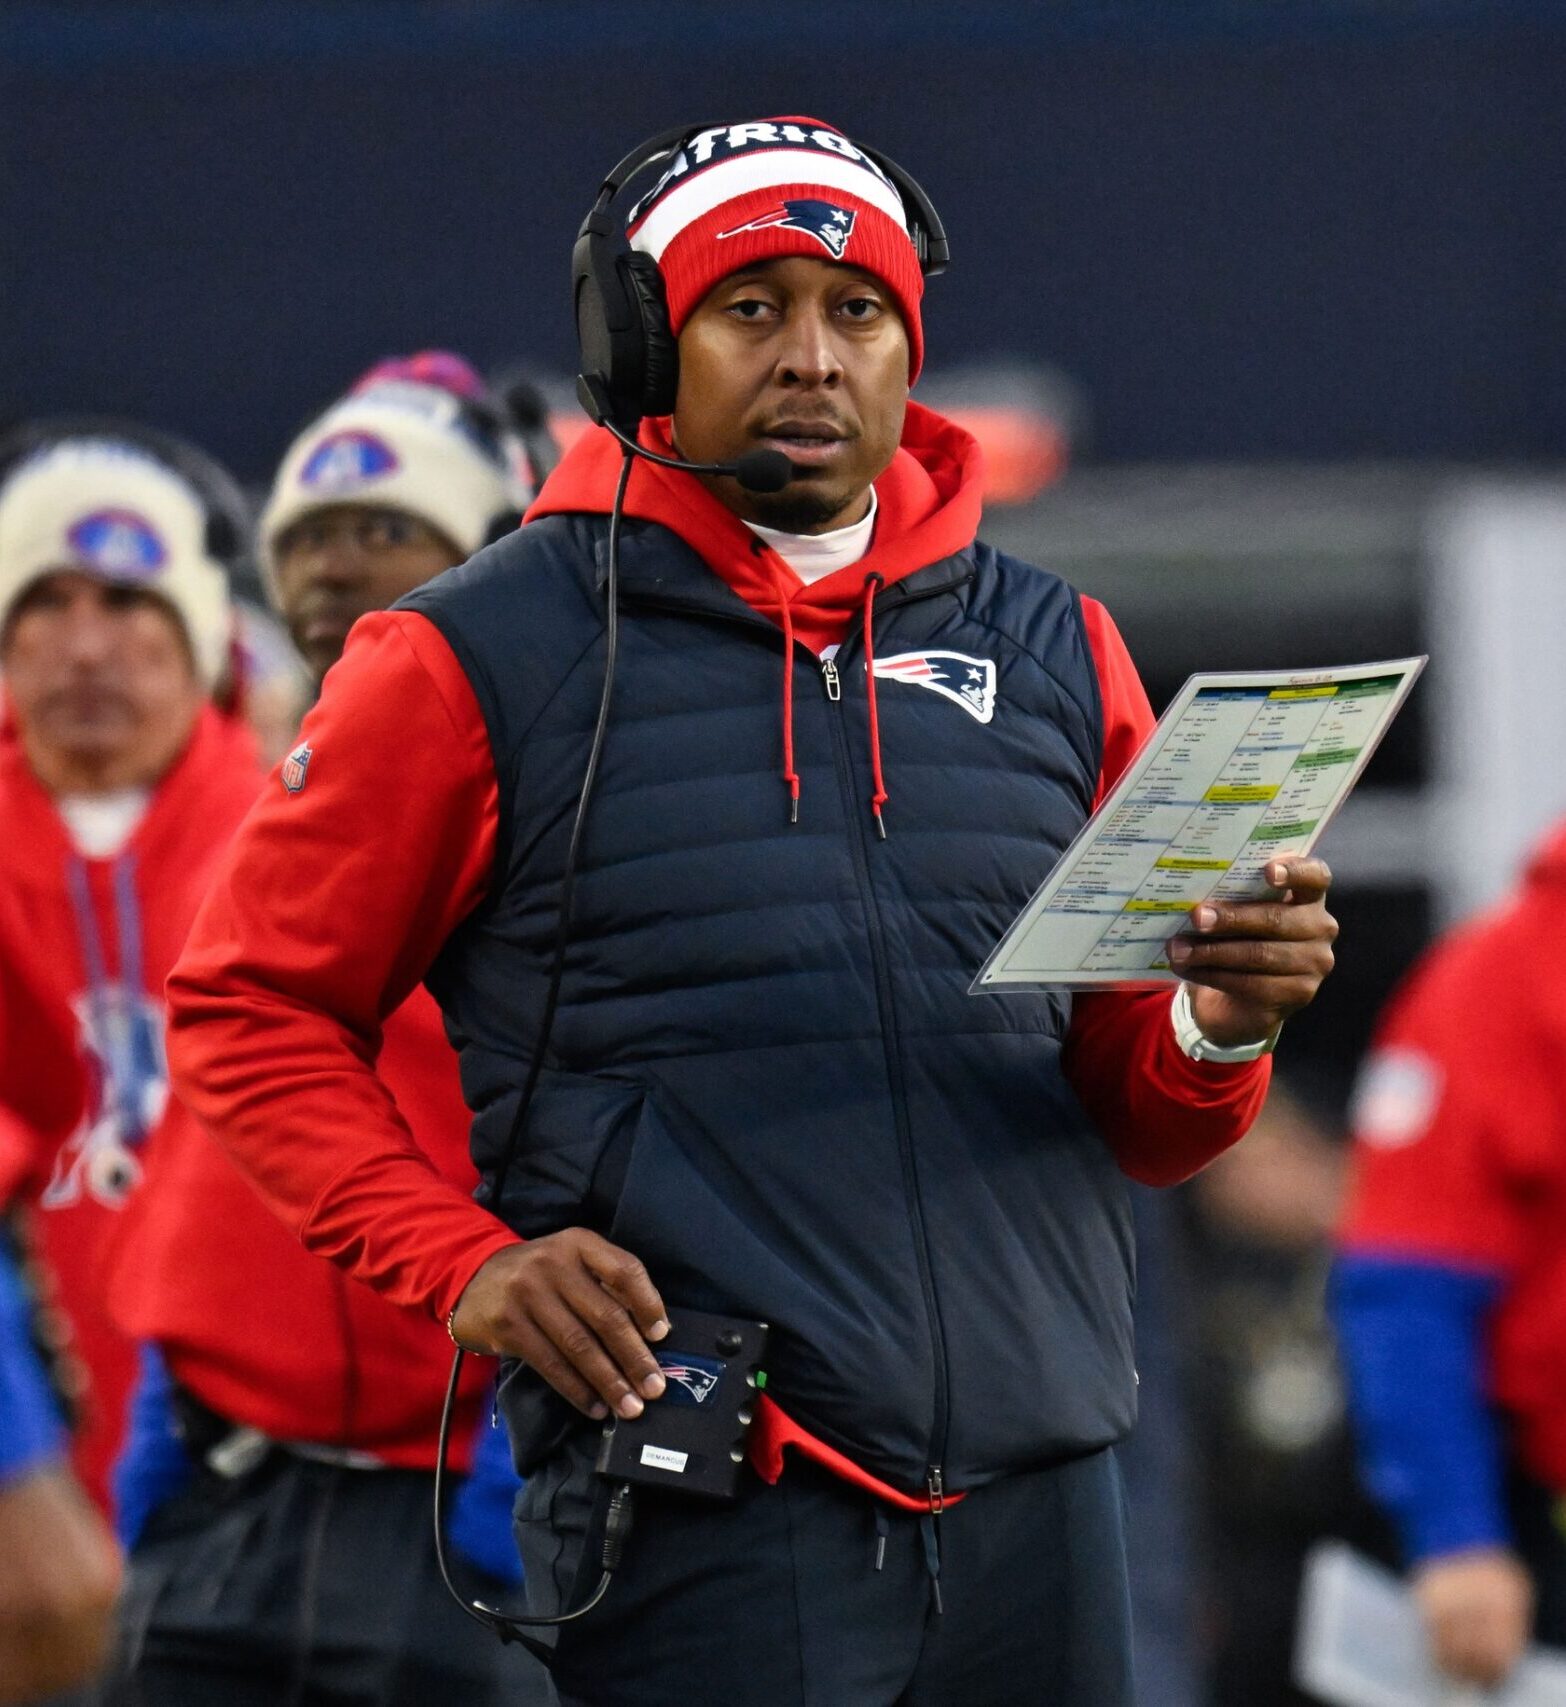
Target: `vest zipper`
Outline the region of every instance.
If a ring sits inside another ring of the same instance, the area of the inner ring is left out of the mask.
[[[843,717],[831,716],[840,786],[852,827],[848,839],[863,896],[893,1110],[931,1347],[934,1385],[930,1464],[926,1475],[932,1515],[944,1507],[944,1486],[940,1462],[945,1455],[950,1404],[949,1373],[918,1174],[908,1123],[905,1076],[902,1070],[880,907],[871,883],[866,837],[854,796],[852,760]],[[777,632],[777,625],[758,613],[718,612],[698,608],[674,598],[621,592],[625,601],[749,627],[759,625]],[[833,658],[819,660],[826,698],[833,704],[842,704],[840,659],[844,658],[863,622],[851,625]],[[956,582],[899,599],[897,608],[952,592],[973,578],[969,573]],[[802,642],[796,642],[796,652],[815,657]]]
[[[864,825],[854,793],[852,757],[842,714],[828,717],[833,729],[840,784],[851,828],[848,837],[865,909],[887,1074],[892,1095],[894,1118],[931,1349],[934,1384],[930,1463],[927,1478],[932,1514],[944,1503],[944,1489],[939,1462],[945,1453],[949,1414],[949,1376],[944,1336],[933,1273],[919,1178],[907,1113],[907,1099],[880,905],[872,884]],[[828,700],[841,703],[841,673],[838,664],[857,630],[849,631],[834,660],[823,660],[822,674]]]

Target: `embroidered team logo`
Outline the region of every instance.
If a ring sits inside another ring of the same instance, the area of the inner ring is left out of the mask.
[[[394,473],[400,466],[396,453],[385,441],[373,434],[360,430],[345,430],[327,435],[310,453],[299,473],[300,485],[330,491],[341,491]]]
[[[154,574],[168,561],[168,550],[159,534],[145,518],[132,511],[121,509],[105,509],[88,514],[75,522],[66,533],[69,544],[81,559],[103,574],[116,578],[135,578]]]
[[[659,1366],[667,1381],[666,1396],[672,1402],[681,1405],[700,1405],[716,1388],[720,1380],[723,1365],[704,1359],[686,1358],[678,1361],[659,1361]]]
[[[994,714],[996,683],[996,666],[992,660],[976,658],[950,651],[929,651],[875,659],[874,672],[878,678],[908,682],[932,690],[960,706],[982,724],[989,724]]]
[[[776,227],[802,231],[815,238],[836,261],[844,255],[857,215],[852,211],[818,199],[788,199],[772,211],[718,234],[720,240],[734,237],[742,233]]]
[[[283,761],[280,774],[284,788],[290,794],[298,794],[304,787],[313,750],[308,743],[300,743]]]

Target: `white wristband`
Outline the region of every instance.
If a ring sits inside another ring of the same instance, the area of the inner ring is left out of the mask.
[[[1254,1061],[1274,1050],[1282,1028],[1281,1023],[1265,1038],[1257,1042],[1229,1047],[1219,1046],[1207,1038],[1197,1023],[1193,1011],[1190,984],[1181,982],[1169,1010],[1177,1045],[1190,1059],[1225,1064],[1239,1064]]]

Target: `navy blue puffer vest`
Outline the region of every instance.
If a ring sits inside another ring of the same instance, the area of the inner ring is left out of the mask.
[[[1088,815],[1100,764],[1098,685],[1076,595],[1062,580],[978,545],[881,591],[873,615],[877,660],[915,659],[877,680],[889,838],[875,836],[862,633],[849,632],[831,673],[803,646],[792,660],[801,821],[791,826],[779,774],[782,637],[667,529],[630,520],[622,544],[620,653],[609,734],[580,862],[571,945],[550,1053],[499,1213],[525,1236],[586,1224],[638,1255],[669,1301],[764,1319],[773,1325],[769,1391],[795,1420],[884,1480],[916,1492],[936,1465],[954,1490],[1104,1445],[1132,1422],[1131,1237],[1121,1175],[1060,1070],[1069,996],[968,996],[975,970]],[[404,600],[439,628],[472,681],[492,742],[502,812],[492,899],[453,937],[429,978],[460,1053],[477,1166],[493,1180],[544,1002],[565,849],[602,686],[607,518],[572,514],[532,524]]]

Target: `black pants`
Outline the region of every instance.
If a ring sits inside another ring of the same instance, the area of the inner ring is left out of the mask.
[[[106,1707],[460,1707],[541,1707],[552,1699],[545,1673],[533,1657],[501,1643],[452,1604],[437,1574],[432,1537],[431,1476],[421,1472],[352,1470],[311,1462],[274,1450],[257,1470],[232,1482],[203,1471],[189,1489],[155,1513],[131,1558],[116,1668],[101,1697]],[[481,1599],[506,1596],[499,1584],[468,1567],[464,1577]]]
[[[1529,1571],[1535,1590],[1534,1638],[1554,1647],[1566,1646],[1566,1499],[1525,1476],[1520,1470],[1513,1470],[1509,1479],[1508,1498],[1517,1549]]]
[[[978,1490],[934,1519],[895,1511],[805,1461],[791,1459],[776,1488],[749,1477],[738,1505],[720,1506],[638,1489],[635,1524],[623,1563],[602,1605],[558,1634],[553,1674],[563,1707],[1069,1707],[1131,1707],[1133,1700],[1122,1491],[1113,1453],[1106,1451],[1055,1469],[1020,1474]],[[521,1501],[519,1526],[532,1610],[551,1614],[581,1603],[599,1577],[596,1533],[604,1502],[585,1447],[562,1455],[530,1479]]]

